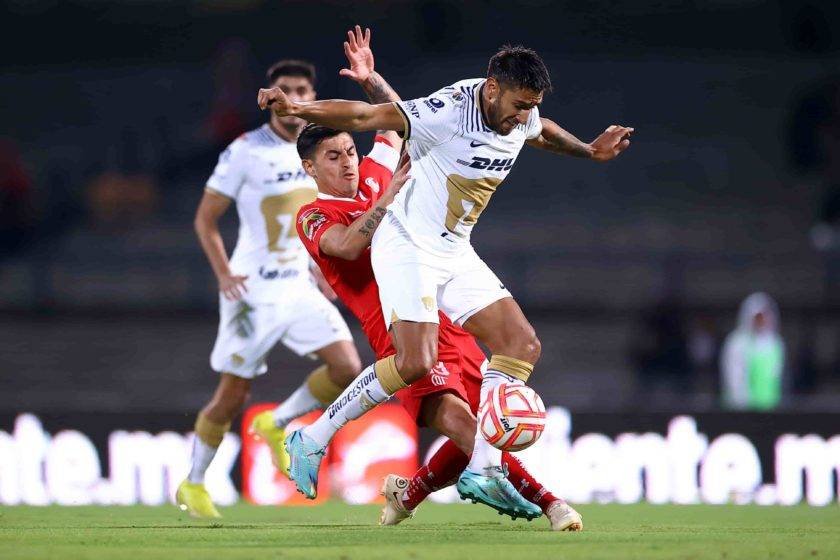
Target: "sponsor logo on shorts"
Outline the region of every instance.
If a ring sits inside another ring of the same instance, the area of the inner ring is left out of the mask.
[[[429,296],[423,296],[425,297],[421,297],[421,301],[427,311],[433,311],[435,307],[435,299]]]
[[[430,380],[434,386],[442,386],[446,384],[450,373],[443,362],[438,362],[435,366],[430,372]]]
[[[244,364],[245,360],[241,355],[235,353],[231,355],[231,362],[236,366],[240,366]]]

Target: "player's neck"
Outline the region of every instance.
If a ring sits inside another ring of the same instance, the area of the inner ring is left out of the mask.
[[[340,192],[336,190],[328,189],[321,189],[319,186],[318,193],[318,197],[324,199],[355,199],[358,193],[358,188],[357,188],[350,192]]]
[[[297,138],[302,127],[300,126],[288,127],[278,124],[272,118],[268,123],[271,130],[282,139],[288,142],[296,142]]]
[[[478,98],[480,113],[482,117],[483,123],[486,127],[491,129],[493,128],[489,125],[490,121],[487,111],[487,107],[489,107],[489,101],[486,96],[489,95],[485,89],[485,85],[483,82],[479,88]]]

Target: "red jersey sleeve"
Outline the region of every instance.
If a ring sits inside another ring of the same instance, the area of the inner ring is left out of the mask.
[[[359,166],[360,187],[370,199],[370,204],[375,203],[389,184],[399,161],[400,152],[393,148],[383,136],[376,136],[371,152],[363,158]]]
[[[320,238],[329,228],[341,222],[333,210],[324,205],[318,205],[317,202],[302,206],[298,214],[296,225],[299,237],[310,254],[314,257],[323,258],[320,248]]]

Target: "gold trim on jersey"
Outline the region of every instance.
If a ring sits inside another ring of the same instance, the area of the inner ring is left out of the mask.
[[[451,232],[457,235],[463,235],[455,230],[460,223],[470,227],[476,223],[481,213],[487,205],[494,192],[503,179],[496,177],[486,177],[473,179],[454,174],[447,176],[447,187],[448,193],[447,210],[445,226]]]
[[[272,252],[280,252],[285,249],[278,246],[283,235],[287,238],[297,238],[297,231],[294,225],[295,219],[300,207],[315,200],[318,190],[311,188],[297,188],[282,194],[264,197],[260,204],[260,210],[265,220],[266,231],[268,239],[268,250]]]
[[[234,201],[235,199],[232,197],[224,193],[209,186],[205,186],[205,191],[210,193],[224,198],[228,200]]]

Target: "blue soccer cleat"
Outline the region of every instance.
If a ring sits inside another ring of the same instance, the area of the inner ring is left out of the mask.
[[[543,515],[541,509],[521,496],[507,478],[500,467],[487,468],[489,475],[484,475],[470,471],[464,471],[459,478],[456,485],[457,490],[462,499],[470,500],[474,503],[480,502],[498,511],[500,515],[504,514],[509,515],[513,520],[523,517],[530,521]]]
[[[317,484],[320,464],[325,454],[325,448],[320,446],[300,429],[290,434],[285,440],[284,444],[290,458],[289,477],[297,486],[297,490],[303,494],[309,499],[314,499],[317,495]]]

